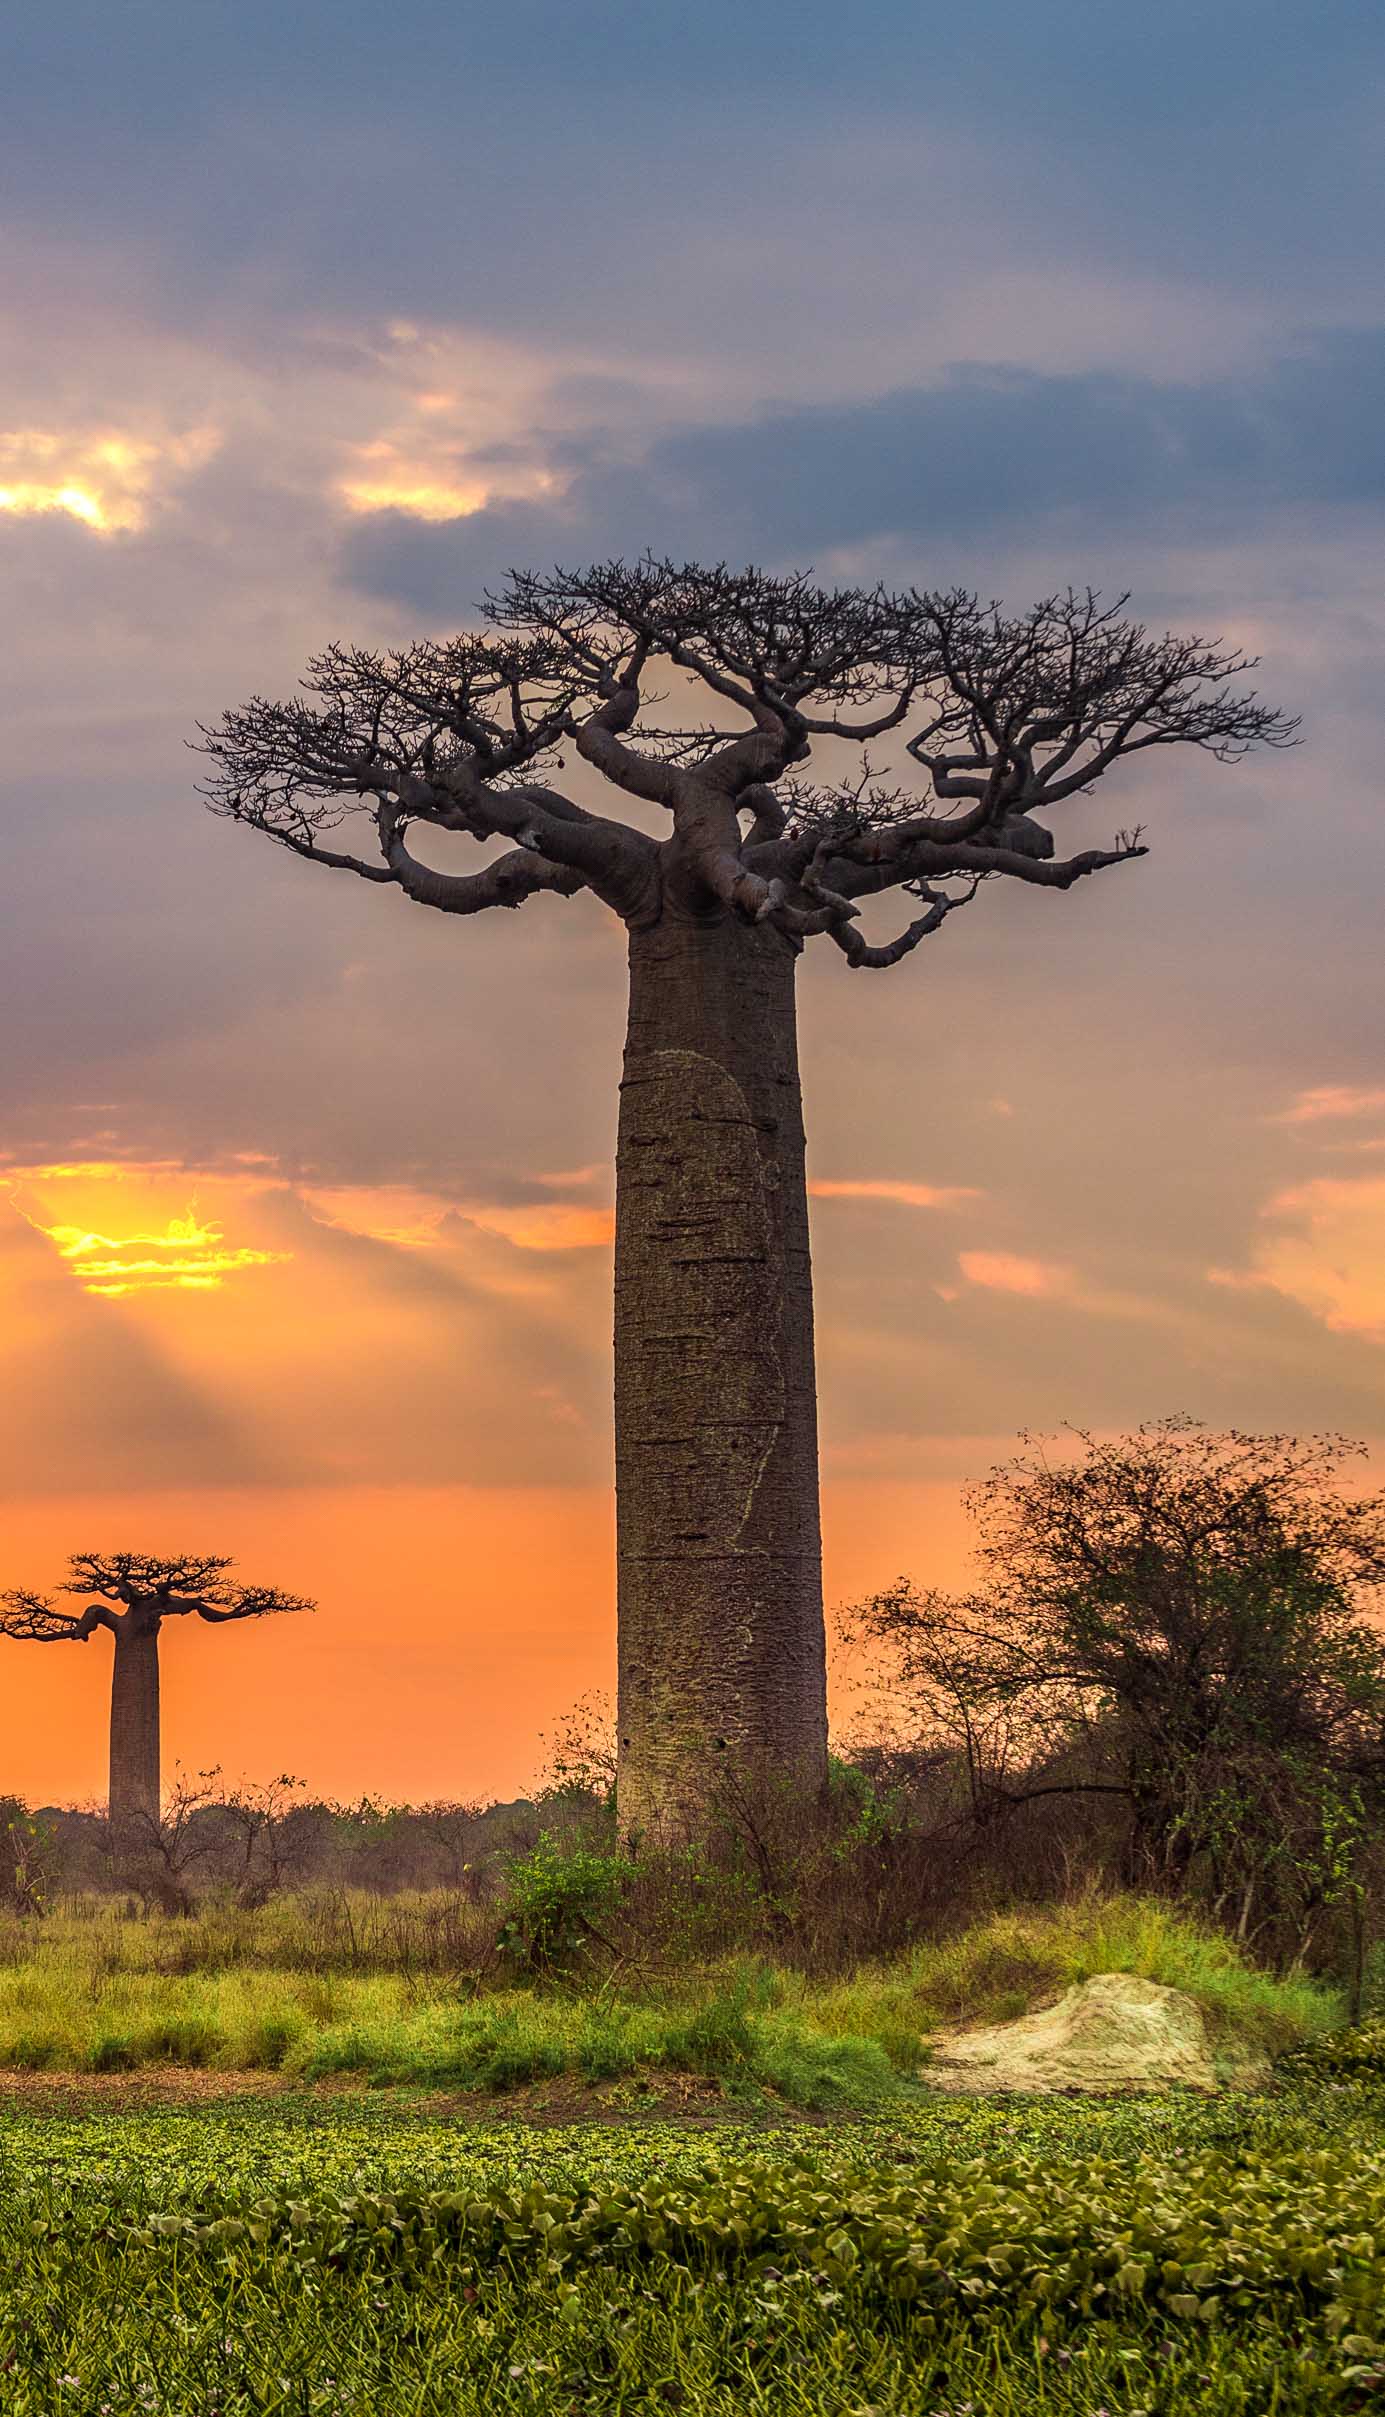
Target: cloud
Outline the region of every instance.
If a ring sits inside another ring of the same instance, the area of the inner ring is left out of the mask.
[[[64,1224],[39,1227],[67,1263],[86,1292],[112,1298],[162,1289],[217,1290],[231,1277],[268,1265],[285,1255],[227,1243],[222,1227],[214,1222],[201,1222],[192,1210],[185,1218],[171,1217],[161,1229],[114,1236]]]
[[[1328,1121],[1356,1119],[1385,1112],[1385,1087],[1327,1084],[1310,1087],[1299,1092],[1289,1107],[1275,1113],[1269,1121],[1290,1125],[1308,1125]]]
[[[609,1215],[584,1203],[455,1203],[444,1193],[399,1185],[322,1187],[285,1180],[273,1167],[143,1167],[130,1159],[30,1167],[7,1214],[0,1201],[0,1329],[6,1341],[6,1407],[0,1404],[0,1456],[16,1479],[67,1492],[122,1481],[135,1490],[222,1482],[250,1487],[376,1483],[382,1466],[413,1484],[443,1483],[463,1469],[477,1482],[524,1482],[537,1452],[546,1482],[594,1476],[607,1458]],[[193,1216],[179,1211],[192,1187],[200,1205]]]
[[[1262,1211],[1266,1230],[1256,1237],[1247,1269],[1209,1269],[1209,1282],[1234,1289],[1267,1288],[1300,1305],[1333,1332],[1385,1344],[1385,1177],[1369,1176],[1360,1178],[1324,1177],[1279,1193]]]
[[[982,1196],[976,1188],[967,1186],[940,1186],[888,1179],[834,1179],[814,1178],[807,1185],[812,1198],[886,1201],[919,1208],[948,1208]]]
[[[1067,1294],[1072,1288],[1072,1271],[1061,1264],[1001,1251],[968,1250],[959,1253],[958,1264],[969,1283],[988,1289],[1034,1298],[1051,1298]]]
[[[469,1221],[527,1251],[548,1252],[610,1248],[614,1238],[614,1211],[575,1203],[549,1202],[528,1206],[470,1205],[462,1211]]]
[[[632,351],[654,316],[702,340],[776,361],[793,340],[823,356],[841,349],[840,306],[865,288],[877,321],[916,318],[956,259],[973,270],[977,227],[1001,203],[1011,260],[1041,296],[1060,253],[1168,262],[1184,287],[1239,288],[1249,267],[1266,286],[1358,285],[1371,249],[1380,23],[1358,0],[1320,0],[1313,10],[1268,0],[1167,0],[1158,12],[1112,9],[1096,0],[988,0],[922,21],[909,0],[880,0],[865,41],[846,42],[832,0],[770,0],[752,13],[721,0],[683,11],[528,0],[493,11],[401,0],[385,45],[371,0],[306,0],[289,11],[269,0],[125,1],[118,44],[98,0],[63,0],[60,8],[19,13],[7,51],[12,213],[69,230],[114,224],[136,236],[188,316],[274,311],[288,320],[354,300],[417,311],[446,283],[464,309],[481,299],[496,319],[554,328],[603,321],[611,353]],[[399,157],[427,166],[428,204],[420,207],[418,177],[390,172]]]
[[[169,1483],[172,1473],[189,1485],[260,1484],[269,1472],[254,1421],[221,1396],[207,1369],[181,1362],[163,1334],[133,1316],[121,1300],[94,1298],[75,1281],[49,1241],[0,1195],[0,1328],[4,1349],[4,1385],[0,1392],[0,1459],[8,1492],[17,1498],[94,1490],[132,1490]]]
[[[86,430],[22,429],[0,434],[0,512],[21,515],[60,513],[104,535],[144,527],[159,489],[201,468],[215,452],[221,438],[214,427],[195,428],[183,433],[132,434],[101,427]]]
[[[452,520],[394,510],[365,515],[343,540],[342,571],[353,584],[432,614],[466,612],[512,565],[644,550],[799,563],[878,541],[967,539],[1003,528],[1010,542],[1061,523],[1069,541],[1097,529],[1138,528],[1153,514],[1180,516],[1190,534],[1210,518],[1225,531],[1253,528],[1266,514],[1304,505],[1379,508],[1385,501],[1385,465],[1377,435],[1385,413],[1385,331],[1368,328],[1310,337],[1256,374],[1177,383],[1095,370],[1063,375],[1014,366],[955,363],[931,385],[848,403],[765,410],[747,419],[667,433],[645,447],[565,444],[554,463],[551,497],[488,504]]]

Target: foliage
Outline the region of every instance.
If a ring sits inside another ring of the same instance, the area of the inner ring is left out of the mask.
[[[550,1974],[583,1960],[600,1937],[599,1923],[615,1902],[629,1868],[621,1857],[600,1853],[578,1842],[564,1845],[545,1829],[529,1853],[513,1860],[506,1874],[498,1939],[502,1954],[520,1970]]]
[[[31,1814],[19,1798],[0,1798],[0,1906],[18,1915],[40,1916],[47,1910],[53,1868],[57,1858],[57,1844],[50,1821]]]
[[[487,2132],[356,2108],[260,2104],[185,2115],[0,2118],[0,2355],[7,2417],[158,2408],[165,2417],[289,2417],[392,2409],[415,2417],[681,2408],[698,2417],[768,2406],[787,2417],[943,2417],[971,2404],[991,2417],[1072,2417],[1097,2410],[1294,2417],[1359,2406],[1377,2378],[1380,2094],[1306,2089],[1276,2100],[1127,2106],[932,2106],[842,2134],[721,2132],[716,2141],[679,2127]]]
[[[614,1813],[617,1766],[617,1749],[614,1712],[608,1699],[596,1693],[580,1697],[544,1742],[548,1754],[539,1785],[539,1797],[546,1807],[564,1803]]]
[[[418,2270],[448,2264],[459,2282],[474,2285],[498,2266],[537,2271],[560,2293],[593,2266],[617,2276],[660,2255],[694,2271],[733,2266],[807,2269],[821,2281],[912,2304],[923,2321],[958,2312],[983,2322],[1002,2313],[1039,2313],[1058,2325],[1128,2301],[1181,2320],[1246,2319],[1287,2295],[1360,2354],[1385,2358],[1385,2283],[1374,2254],[1374,2235],[1385,2226],[1385,2159],[1349,2146],[1317,2146],[1262,2162],[1225,2149],[1166,2163],[1150,2158],[1132,2170],[1099,2156],[1063,2163],[1022,2158],[940,2161],[907,2175],[834,2157],[709,2166],[696,2183],[656,2176],[582,2191],[400,2192],[254,2200],[242,2214],[167,2213],[134,2230],[146,2250],[173,2242],[233,2263],[287,2253],[302,2270],[397,2260]]]
[[[325,1907],[287,1895],[254,1910],[232,1903],[188,1918],[121,1918],[98,1902],[57,1908],[43,1924],[0,1922],[0,2065],[47,2072],[132,2070],[166,2063],[302,2075],[355,2074],[375,2082],[493,2092],[564,2075],[589,2085],[669,2074],[708,2075],[732,2098],[771,2094],[805,2109],[876,2105],[919,2066],[929,2032],[959,2020],[1003,2020],[1099,1970],[1127,1971],[1189,1991],[1227,2043],[1274,2049],[1315,2034],[1341,2018],[1335,1994],[1303,1977],[1261,1973],[1231,1942],[1154,1901],[1085,1899],[1041,1912],[998,1915],[903,1957],[826,1979],[747,1959],[640,1981],[631,1973],[510,1985],[487,1962],[487,1919],[464,1898],[419,1899],[395,1908],[343,1897]]]
[[[1337,2029],[1293,2045],[1281,2060],[1283,2070],[1297,2077],[1307,2075],[1324,2080],[1367,2081],[1385,2085],[1385,2017],[1379,2016],[1345,2029]]]
[[[893,1652],[897,1683],[928,1731],[949,1741],[965,1764],[973,1818],[984,1825],[1042,1797],[1117,1798],[1125,1811],[1127,1867],[1172,1888],[1194,1890],[1245,1938],[1260,1938],[1286,1958],[1305,1952],[1325,1921],[1360,1894],[1363,1854],[1385,1824],[1385,1640],[1363,1615],[1371,1591],[1385,1580],[1385,1497],[1351,1498],[1337,1484],[1348,1446],[1336,1440],[1217,1433],[1174,1418],[1107,1443],[1079,1434],[1079,1457],[1054,1463],[1039,1445],[995,1473],[972,1495],[987,1583],[961,1602],[899,1584],[861,1609],[858,1633]]]
[[[168,1558],[121,1551],[111,1554],[81,1552],[70,1555],[67,1573],[57,1584],[58,1594],[98,1598],[82,1615],[67,1612],[29,1589],[12,1589],[0,1595],[0,1633],[29,1641],[87,1641],[97,1626],[116,1632],[131,1614],[134,1628],[154,1634],[165,1617],[193,1614],[214,1623],[314,1609],[311,1599],[275,1588],[234,1582],[227,1574],[235,1565],[231,1557],[199,1555]]]
[[[1260,1969],[1224,1935],[1157,1899],[1086,1896],[1067,1904],[995,1915],[941,1940],[923,1943],[899,1962],[864,1968],[837,1982],[806,1984],[796,1975],[784,1979],[786,2001],[809,2004],[822,2027],[854,2031],[879,2040],[903,2070],[917,2064],[928,2033],[939,2026],[1006,2021],[1102,1971],[1128,1973],[1187,1993],[1201,2006],[1215,2039],[1272,2052],[1325,2031],[1342,2018],[1339,1994],[1302,1974],[1274,1975]]]

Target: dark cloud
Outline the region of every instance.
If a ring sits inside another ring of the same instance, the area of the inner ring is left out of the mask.
[[[1375,111],[1385,27],[1359,0],[1167,0],[1158,10],[1111,7],[1108,0],[979,0],[963,11],[882,0],[858,31],[833,0],[706,0],[695,10],[657,10],[630,0],[521,0],[502,9],[404,0],[384,18],[375,0],[201,0],[195,9],[167,0],[58,0],[6,27],[7,169],[14,218],[90,240],[134,236],[185,321],[228,325],[343,306],[465,316],[537,331],[582,327],[616,357],[655,324],[705,349],[757,345],[768,370],[817,281],[837,299],[822,328],[829,345],[855,284],[887,260],[895,309],[907,314],[998,208],[1009,217],[1011,259],[1143,260],[1189,285],[1333,286],[1343,300],[1373,259],[1382,175]],[[830,256],[847,226],[853,264]]]
[[[429,614],[464,613],[513,565],[645,550],[801,563],[873,542],[1004,537],[1009,545],[1060,526],[1077,544],[1111,528],[1143,533],[1156,514],[1164,529],[1237,534],[1266,514],[1301,505],[1377,507],[1385,500],[1385,332],[1369,329],[1314,339],[1255,378],[1176,384],[1096,372],[1061,377],[1019,368],[954,367],[936,386],[842,407],[812,406],[766,412],[739,424],[682,430],[626,460],[578,461],[563,505],[502,504],[452,522],[422,524],[397,511],[371,515],[346,535],[343,568],[353,583]]]

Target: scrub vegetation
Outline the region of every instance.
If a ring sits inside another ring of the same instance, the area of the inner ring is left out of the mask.
[[[372,2083],[493,2092],[567,2076],[592,2084],[677,2073],[713,2078],[732,2099],[771,2096],[800,2109],[870,2106],[891,2096],[925,2062],[930,2034],[957,2021],[1004,2020],[1101,1971],[1124,1971],[1189,1992],[1228,2045],[1275,2051],[1315,2037],[1342,2019],[1341,1993],[1304,1975],[1260,1971],[1231,1940],[1154,1899],[1085,1897],[1065,1906],[995,1915],[892,1960],[828,1977],[745,1956],[679,1973],[506,1976],[482,1985],[473,1969],[437,1970],[408,1946],[461,1925],[448,1899],[410,1898],[385,1910],[364,1897],[323,1905],[289,1897],[252,1913],[214,1906],[190,1918],[132,1917],[101,1901],[80,1901],[41,1922],[0,1925],[0,2065],[32,2072],[116,2073],[163,2064],[278,2073],[307,2081],[353,2073]]]
[[[1051,1461],[1031,1448],[978,1495],[983,1583],[954,1602],[900,1583],[858,1610],[876,1723],[817,1791],[749,1784],[731,1763],[708,1780],[700,1828],[657,1835],[622,1811],[611,1729],[591,1707],[560,1735],[536,1797],[509,1806],[313,1804],[287,1775],[257,1789],[183,1777],[139,1830],[95,1813],[0,1807],[0,2404],[6,2417],[169,2411],[169,2417],[427,2417],[460,2411],[828,2412],[828,2417],[1140,2417],[1365,2409],[1385,2392],[1385,1646],[1367,1613],[1385,1564],[1385,1505],[1339,1489],[1340,1444],[1213,1434],[1176,1420]],[[1205,2096],[955,2100],[928,2086],[940,2034],[1017,2017],[1112,1972],[1182,1991],[1199,2005],[1226,2090]]]

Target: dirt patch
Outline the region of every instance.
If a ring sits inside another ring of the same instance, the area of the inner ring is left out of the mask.
[[[726,2096],[715,2078],[667,2073],[645,2087],[628,2078],[597,2085],[566,2076],[497,2094],[473,2091],[427,2091],[371,2087],[357,2075],[338,2075],[309,2084],[271,2072],[160,2066],[107,2074],[0,2071],[0,2110],[61,2116],[201,2108],[220,2103],[258,2098],[307,2106],[348,2099],[396,2113],[484,2126],[507,2121],[541,2128],[576,2125],[679,2124],[689,2128],[815,2126],[851,2119],[803,2112],[769,2097],[751,2105]]]
[[[1055,2003],[1006,2023],[939,2036],[920,2078],[948,2092],[1048,2094],[1162,2091],[1178,2087],[1210,2093],[1232,2076],[1218,2067],[1201,2008],[1188,1994],[1127,1974],[1106,1973],[1070,1989]],[[1243,2082],[1261,2078],[1248,2058],[1235,2077]]]
[[[193,2067],[157,2066],[130,2072],[98,2073],[0,2070],[0,2108],[61,2113],[200,2105],[215,2101],[252,2096],[280,2096],[291,2087],[287,2079],[272,2073],[220,2071]]]
[[[691,2128],[808,2126],[821,2126],[844,2118],[800,2111],[769,2097],[749,2104],[725,2096],[716,2080],[704,2076],[667,2074],[645,2088],[626,2080],[594,2086],[569,2076],[498,2095],[471,2093],[432,2093],[410,2099],[412,2107],[435,2116],[490,2122],[511,2120],[533,2126],[595,2124],[614,2126],[644,2122],[675,2123]]]

